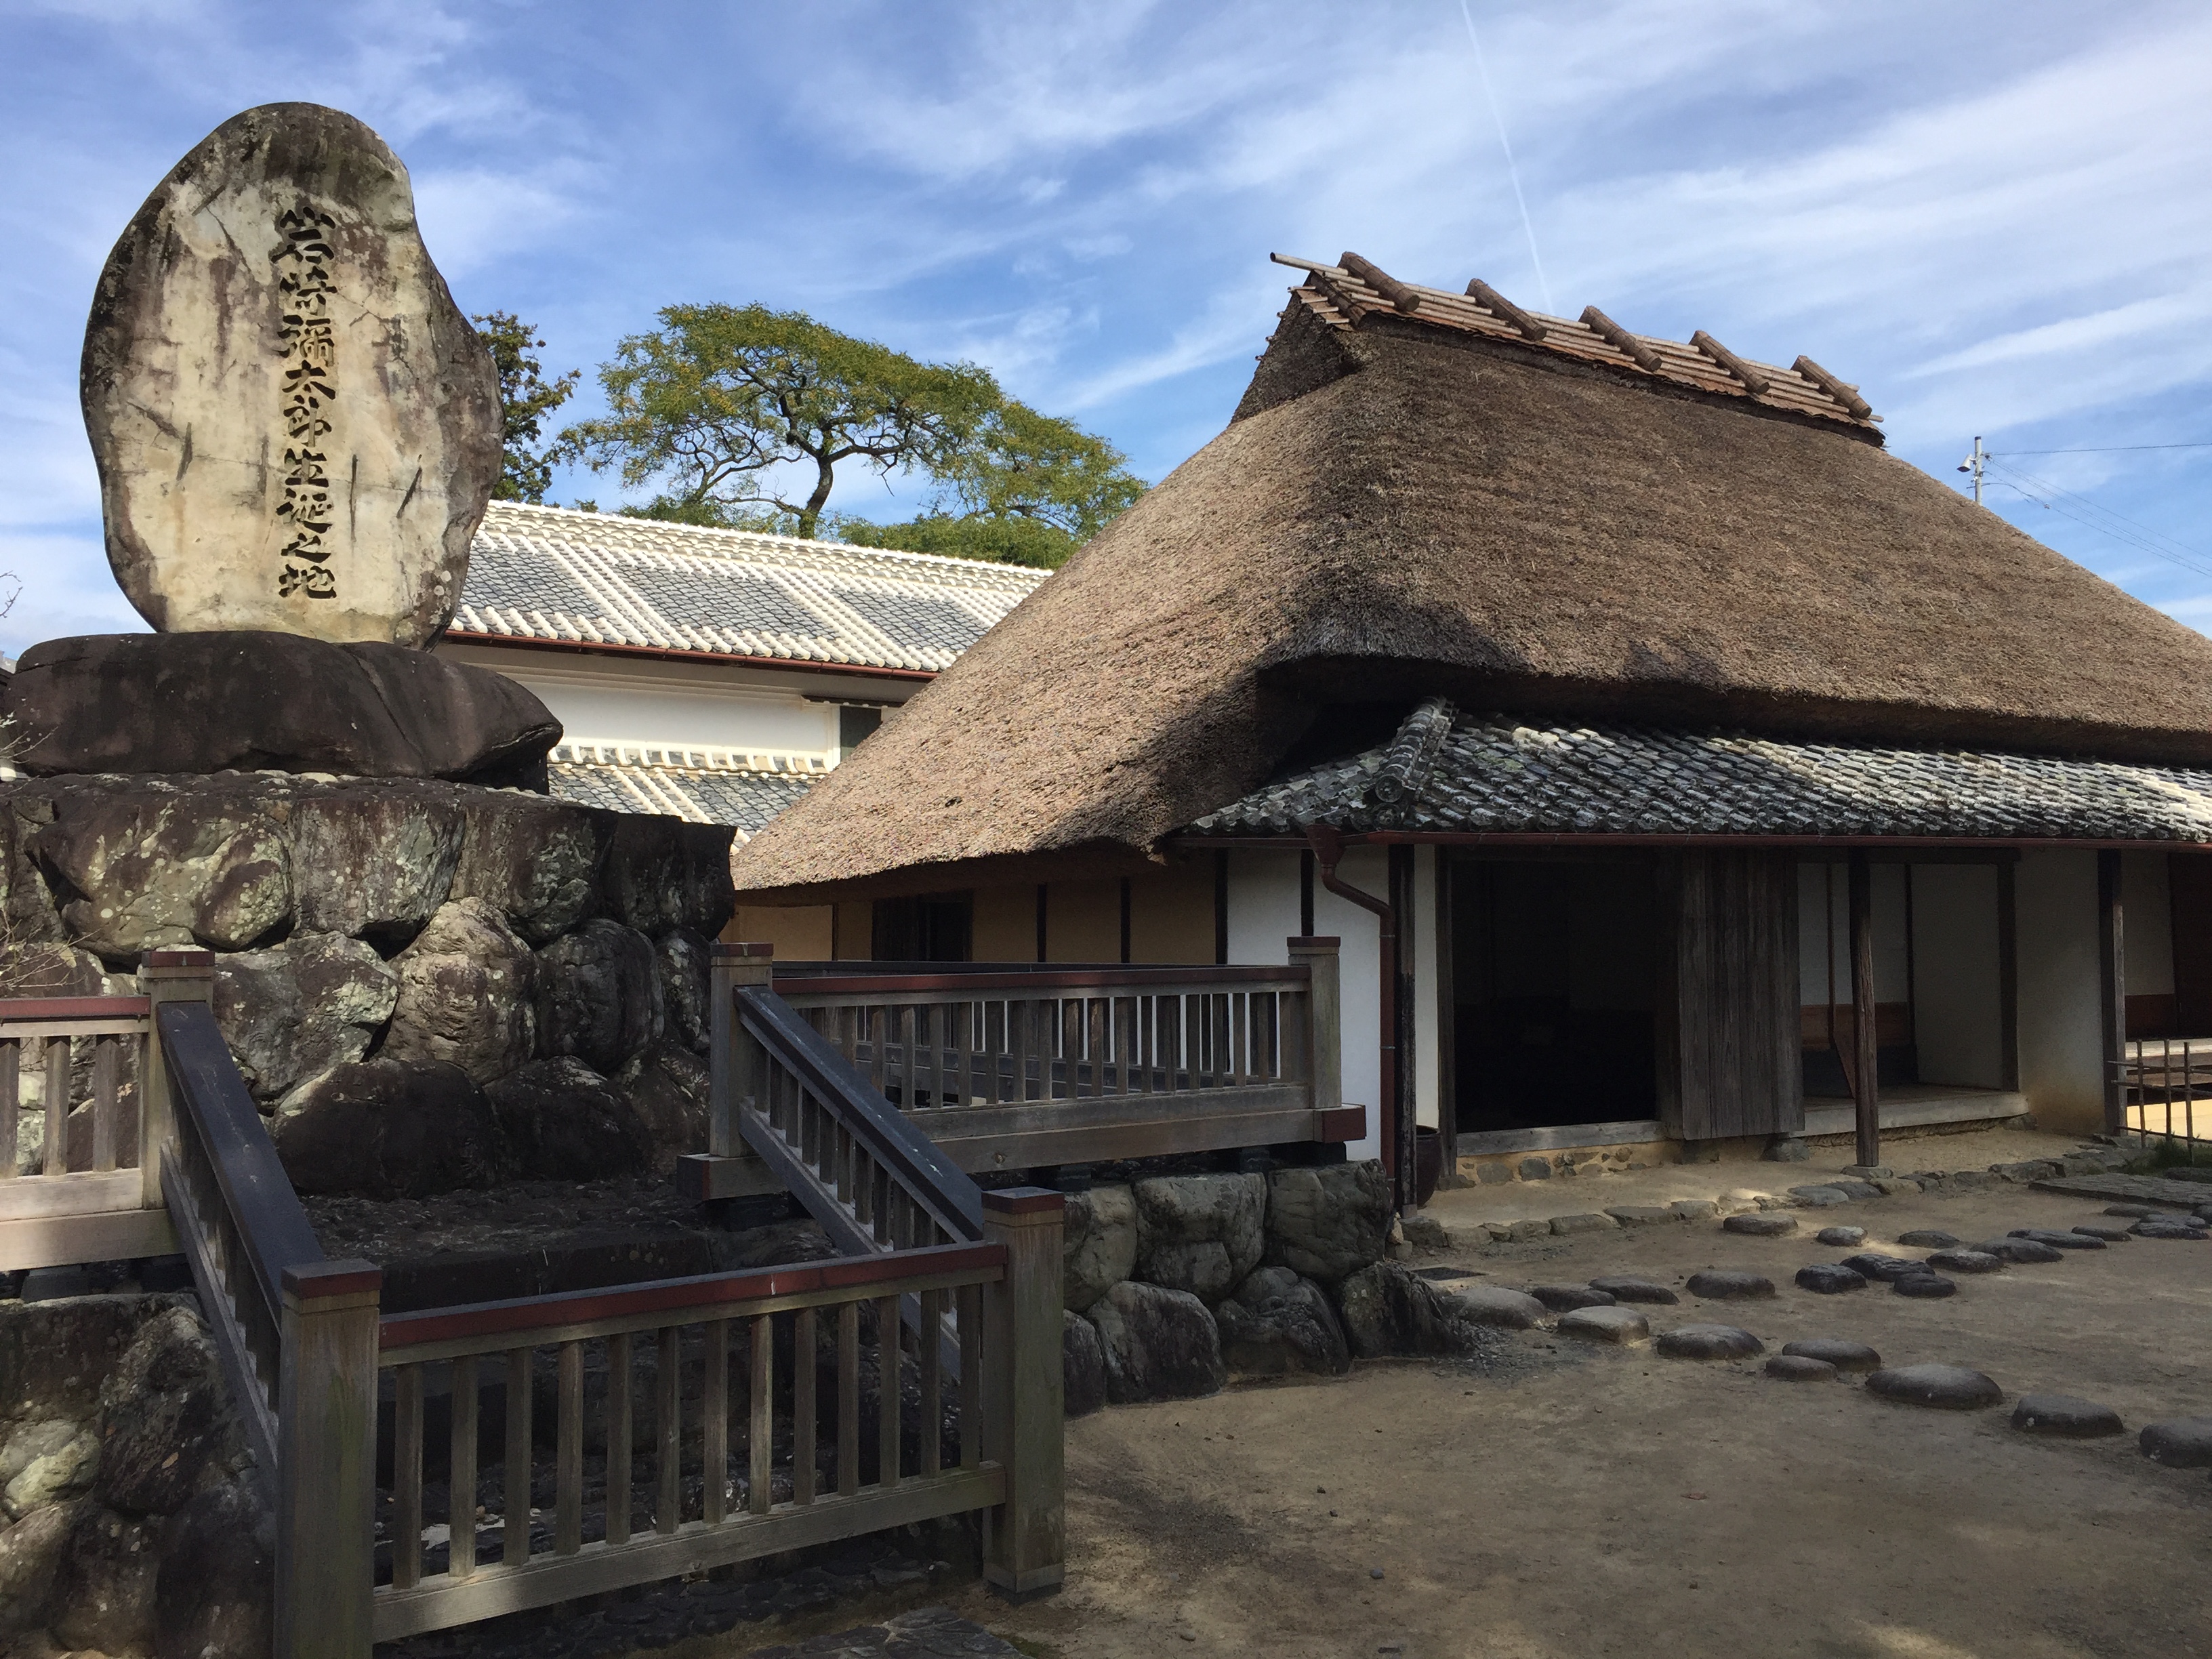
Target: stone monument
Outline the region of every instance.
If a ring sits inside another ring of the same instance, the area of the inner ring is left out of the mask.
[[[124,231],[100,276],[86,336],[82,388],[116,579],[155,631],[52,640],[29,648],[0,700],[17,779],[0,782],[0,996],[123,988],[143,951],[193,945],[216,951],[215,1015],[301,1190],[422,1193],[523,1173],[558,1179],[638,1170],[703,1145],[708,944],[732,914],[728,830],[547,799],[545,757],[562,729],[540,701],[510,679],[428,650],[452,616],[501,455],[495,369],[425,251],[402,164],[368,126],[337,111],[293,102],[242,112],[179,161]],[[444,1123],[467,1125],[466,1155],[445,1156]],[[45,1154],[19,1136],[18,1160]]]
[[[108,556],[124,592],[160,632],[272,629],[329,641],[427,645],[457,607],[472,537],[501,469],[501,412],[491,356],[456,306],[420,237],[406,169],[374,132],[350,115],[295,102],[249,110],[224,123],[180,161],[141,207],[108,257],[95,293],[82,358],[82,407],[100,476]]]
[[[352,116],[309,103],[250,109],[223,124],[179,161],[140,208],[108,257],[95,292],[82,355],[82,400],[100,478],[108,557],[120,586],[156,632],[49,641],[27,651],[3,703],[18,769],[34,775],[273,770],[543,786],[544,756],[561,730],[538,699],[504,677],[428,653],[459,604],[473,534],[500,471],[503,421],[491,355],[456,306],[419,234],[405,168],[376,134]]]

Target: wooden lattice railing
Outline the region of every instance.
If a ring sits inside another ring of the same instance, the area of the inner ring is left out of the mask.
[[[1072,967],[985,964],[775,963],[763,945],[715,946],[714,1006],[732,1008],[732,1030],[714,1044],[716,1101],[710,1152],[684,1160],[678,1172],[687,1191],[704,1200],[798,1190],[771,1135],[784,1086],[757,1057],[749,1033],[769,1019],[810,1031],[879,1101],[924,1133],[945,1163],[968,1171],[1022,1170],[1172,1154],[1356,1139],[1364,1133],[1364,1109],[1341,1102],[1337,939],[1293,938],[1285,966]]]

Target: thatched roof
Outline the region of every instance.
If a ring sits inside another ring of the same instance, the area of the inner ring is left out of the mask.
[[[1433,289],[1410,314],[1373,284],[1348,295],[1322,270],[1294,294],[1231,425],[1109,527],[736,858],[738,886],[760,897],[805,898],[853,882],[884,892],[1128,867],[1171,835],[1286,771],[1375,741],[1353,705],[1389,705],[1381,735],[1428,695],[1533,720],[1600,720],[1790,738],[2070,754],[2184,767],[2212,763],[2212,645],[1884,452],[1854,389],[1795,371],[1829,402],[1774,390],[1787,371],[1747,362],[1710,386],[1585,349],[1595,326],[1531,318],[1543,338]]]

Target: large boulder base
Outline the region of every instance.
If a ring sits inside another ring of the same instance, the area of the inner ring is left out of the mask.
[[[301,933],[270,949],[220,957],[216,961],[214,1010],[228,1046],[257,1101],[276,1102],[301,1085],[337,1066],[362,1060],[376,1033],[392,1015],[399,978],[369,945],[338,934]]]
[[[481,1085],[504,1076],[532,1059],[535,1047],[534,957],[499,911],[483,899],[468,897],[441,905],[419,935],[396,957],[397,992],[383,1055],[392,1060],[450,1060]]]
[[[96,289],[84,345],[82,399],[101,483],[110,562],[127,597],[157,630],[270,629],[331,640],[425,645],[446,626],[459,601],[472,537],[500,471],[503,422],[490,352],[455,305],[420,237],[405,167],[375,134],[355,118],[313,104],[284,102],[233,116],[183,158],[143,204],[110,254]]]
[[[1455,1297],[1395,1263],[1385,1261],[1373,1264],[1346,1279],[1338,1292],[1342,1323],[1352,1353],[1361,1359],[1396,1356],[1462,1356],[1473,1351],[1482,1340],[1479,1333],[1489,1321],[1471,1315]],[[1521,1297],[1540,1314],[1543,1307],[1529,1297]]]
[[[0,702],[0,713],[15,723],[24,749],[15,763],[26,774],[210,774],[224,770],[315,772],[349,776],[435,778],[495,786],[544,787],[544,756],[562,734],[561,726],[535,696],[503,674],[394,644],[337,644],[276,632],[223,631],[178,634],[87,635],[46,641],[26,652]]]
[[[1384,1256],[1392,1220],[1389,1179],[1378,1159],[1339,1164],[1276,1170],[1268,1176],[1263,1258],[1271,1265],[1287,1267],[1301,1275],[1332,1287]]]
[[[666,1024],[658,959],[653,943],[641,933],[607,918],[596,918],[541,951],[537,957],[536,1013],[541,1053],[548,1057],[572,1055],[605,1077],[617,1073],[630,1058],[660,1037]]]
[[[484,1095],[460,1067],[447,1061],[405,1061],[380,1058],[337,1068],[300,1091],[272,1131],[276,1149],[295,1189],[304,1194],[354,1193],[377,1198],[421,1197],[456,1188],[488,1187],[514,1176],[517,1159]],[[573,1178],[629,1172],[642,1164],[634,1152],[624,1163],[576,1172]]]
[[[640,1172],[649,1166],[653,1153],[651,1136],[628,1101],[601,1075],[572,1055],[533,1061],[490,1086],[485,1093],[526,1178],[586,1181]]]
[[[1097,1329],[1105,1359],[1108,1399],[1118,1405],[1150,1400],[1199,1397],[1218,1392],[1227,1380],[1217,1327],[1203,1303],[1188,1292],[1147,1284],[1127,1282],[1113,1286],[1086,1316]]]
[[[1138,1275],[1147,1282],[1191,1293],[1210,1306],[1224,1299],[1260,1262],[1267,1184],[1264,1176],[1255,1174],[1152,1177],[1133,1183],[1137,1210]]]
[[[1248,1276],[1231,1298],[1215,1310],[1224,1361],[1231,1373],[1261,1376],[1300,1372],[1334,1376],[1346,1374],[1352,1368],[1349,1347],[1341,1325],[1325,1293],[1316,1284],[1284,1267],[1261,1267]]]
[[[1115,1285],[1134,1277],[1138,1248],[1137,1212],[1134,1195],[1127,1185],[1109,1184],[1066,1195],[1063,1233],[1063,1302],[1066,1308],[1079,1313],[1087,1310]]]

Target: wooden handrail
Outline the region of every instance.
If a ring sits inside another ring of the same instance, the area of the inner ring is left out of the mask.
[[[387,1356],[429,1345],[650,1316],[663,1324],[681,1324],[705,1315],[727,1312],[738,1304],[817,1297],[839,1300],[880,1287],[891,1291],[917,1279],[975,1273],[981,1279],[1004,1269],[1007,1255],[1003,1246],[972,1243],[757,1270],[656,1280],[606,1289],[550,1294],[384,1316],[380,1325],[380,1346]]]
[[[273,1321],[283,1304],[282,1275],[285,1269],[323,1262],[325,1259],[208,1004],[180,1001],[164,1004],[155,1018],[175,1106],[192,1126],[240,1242],[257,1289]]]
[[[945,965],[888,973],[860,971],[848,964],[778,964],[774,972],[787,996],[844,995],[945,991],[973,994],[993,991],[1032,992],[1097,989],[1141,990],[1171,986],[1236,987],[1303,983],[1308,976],[1304,964],[1241,966],[1073,966],[1027,967],[1018,964]]]
[[[915,1199],[929,1209],[947,1231],[976,1241],[984,1234],[981,1194],[975,1182],[939,1148],[929,1135],[858,1077],[844,1057],[785,1000],[767,987],[743,986],[734,992],[738,1018],[747,1030],[826,1104],[877,1163],[897,1177]]]
[[[150,1000],[143,995],[117,997],[69,997],[15,999],[0,999],[0,1024],[54,1020],[143,1019],[149,1015]]]

